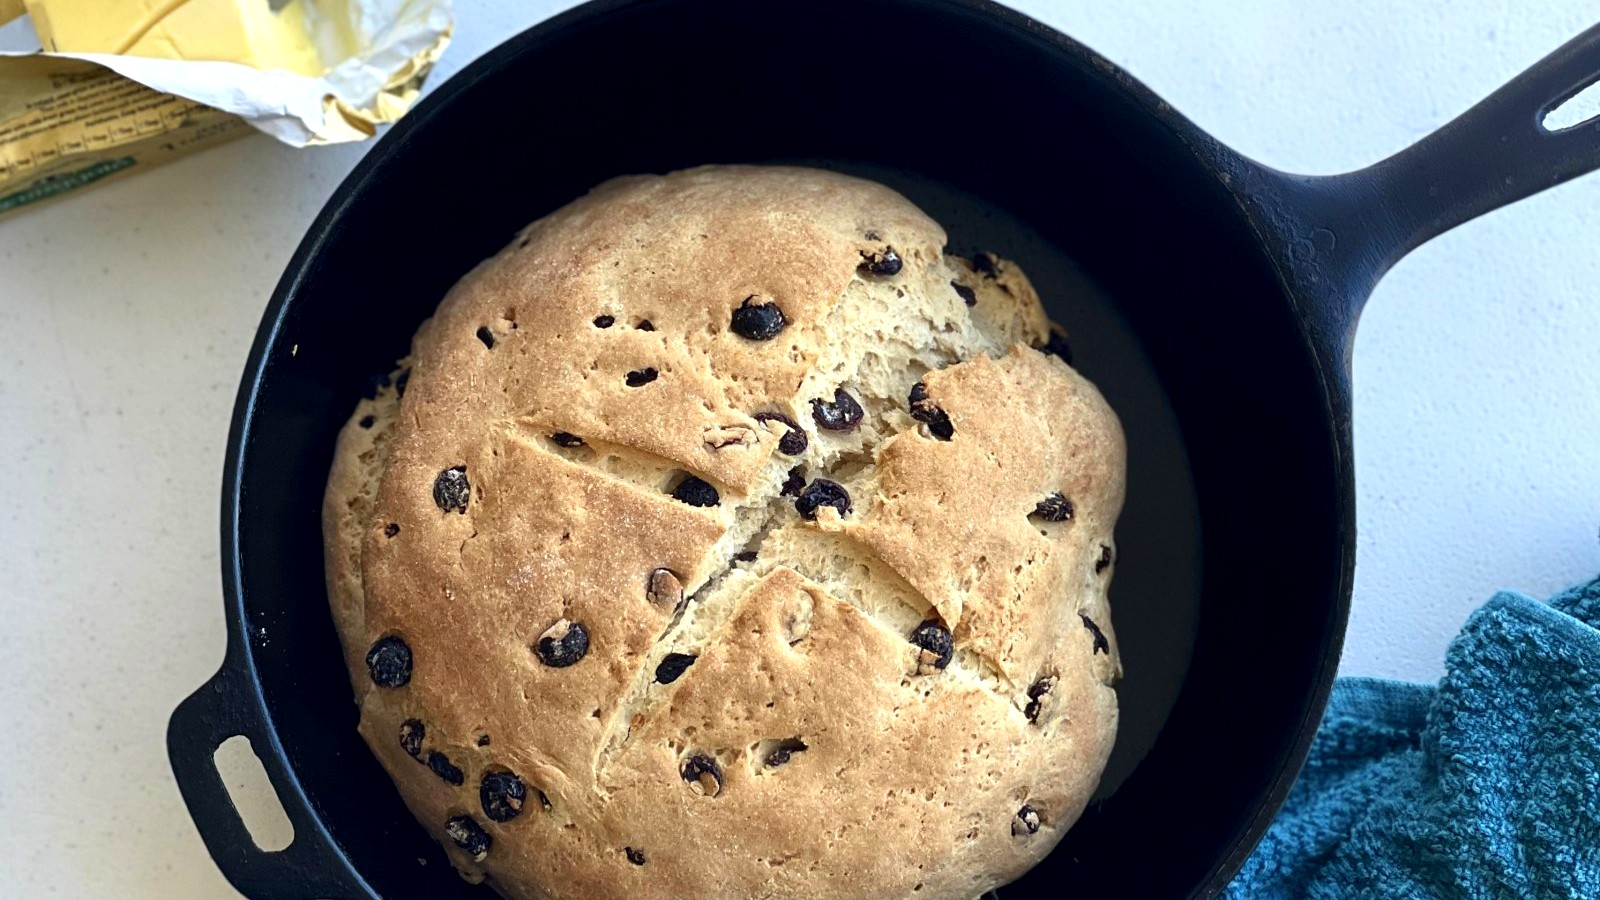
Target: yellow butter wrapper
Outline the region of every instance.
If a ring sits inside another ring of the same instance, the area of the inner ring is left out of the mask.
[[[291,0],[274,8],[265,0],[0,0],[0,24],[26,10],[43,45],[42,52],[0,54],[0,215],[175,158],[255,129],[296,147],[363,140],[405,113],[418,97],[427,74],[448,45],[453,25],[449,0]]]
[[[450,0],[290,0],[274,9],[267,0],[23,0],[47,54],[95,62],[141,84],[243,117],[250,125],[294,147],[365,139],[408,109],[420,91],[420,84],[449,43],[453,22]]]
[[[158,92],[93,64],[71,59],[36,56],[0,60],[0,201],[0,217],[123,175],[142,170],[253,132],[241,118],[170,94]]]

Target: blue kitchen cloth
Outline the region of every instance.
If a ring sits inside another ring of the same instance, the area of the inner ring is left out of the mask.
[[[1304,769],[1267,835],[1222,896],[1228,900],[1299,900],[1507,898],[1600,898],[1600,583],[1599,579],[1541,603],[1516,593],[1500,592],[1472,615],[1447,652],[1445,676],[1437,687],[1362,678],[1339,679]]]

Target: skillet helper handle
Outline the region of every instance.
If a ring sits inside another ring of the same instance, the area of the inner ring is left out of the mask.
[[[208,851],[228,881],[250,900],[362,900],[376,895],[350,868],[330,836],[316,820],[278,748],[259,696],[231,650],[219,673],[180,703],[170,719],[167,736],[169,759],[184,800]],[[233,804],[213,757],[219,745],[237,734],[247,737],[293,827],[293,841],[281,850],[267,851],[258,847]]]
[[[1335,178],[1362,181],[1383,214],[1372,222],[1388,233],[1374,236],[1388,241],[1384,269],[1424,242],[1478,216],[1600,168],[1600,115],[1556,131],[1544,126],[1547,114],[1600,79],[1600,25],[1595,25],[1544,58],[1478,104],[1407,149],[1364,170]]]

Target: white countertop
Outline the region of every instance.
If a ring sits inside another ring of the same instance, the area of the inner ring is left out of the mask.
[[[224,650],[217,535],[223,449],[239,374],[265,301],[304,228],[365,147],[294,151],[255,137],[0,222],[0,566],[0,898],[179,900],[235,897],[204,852],[169,773],[163,739],[170,709],[216,670]],[[1343,671],[1432,681],[1440,674],[1443,648],[1469,612],[1499,586],[1542,595],[1600,571],[1600,178],[1591,176],[1470,224],[1412,254],[1381,283],[1362,323],[1355,354],[1355,419],[1360,525],[1355,601]],[[1243,152],[1281,168],[1323,174],[1366,165],[1425,134],[1600,17],[1600,0],[1339,0],[1318,4],[1271,0],[1202,4],[1163,0],[1093,3],[1015,2],[1125,66],[1194,120]],[[457,37],[433,82],[566,3],[461,1]],[[20,45],[16,27],[0,30],[0,47]]]

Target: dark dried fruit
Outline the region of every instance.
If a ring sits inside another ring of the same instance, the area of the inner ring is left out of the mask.
[[[756,295],[750,295],[732,312],[730,328],[737,335],[754,341],[765,341],[770,340],[782,332],[787,325],[787,321],[780,307],[775,302],[753,303]]]
[[[424,723],[417,719],[407,719],[401,723],[399,730],[399,744],[408,755],[419,758],[426,733]]]
[[[445,512],[453,511],[464,514],[469,503],[471,488],[465,466],[457,466],[439,472],[433,487],[433,499],[437,506]]]
[[[953,657],[953,638],[950,631],[938,620],[930,619],[921,623],[909,636],[909,641],[921,649],[918,659],[917,672],[921,675],[931,675],[946,668]]]
[[[745,550],[734,554],[732,558],[734,562],[753,562],[757,560],[758,556],[757,551],[751,550]]]
[[[1109,643],[1106,637],[1099,627],[1086,615],[1080,613],[1080,617],[1085,627],[1092,633],[1093,641],[1091,654],[1104,653],[1109,654]]]
[[[602,329],[611,327],[615,322],[615,318],[610,315],[601,315],[596,317],[593,321],[594,326]]]
[[[1040,348],[1041,352],[1054,355],[1058,357],[1070,367],[1073,363],[1073,353],[1065,335],[1058,332],[1052,332],[1044,345]]]
[[[802,466],[795,466],[789,472],[785,481],[780,487],[780,496],[791,496],[800,497],[806,485]]]
[[[954,280],[949,283],[968,307],[974,307],[978,301],[974,290],[970,287],[962,284]]]
[[[818,508],[829,506],[837,510],[840,516],[847,515],[852,509],[851,499],[846,489],[835,482],[819,478],[807,485],[797,498],[795,504],[796,509],[802,517],[808,520],[816,520]]]
[[[366,382],[363,388],[362,395],[365,399],[371,400],[376,398],[380,391],[391,385],[391,378],[389,374],[384,374],[371,376]]]
[[[676,499],[689,505],[699,507],[710,507],[717,506],[720,502],[720,497],[716,488],[707,482],[693,475],[687,477],[674,489],[672,496]]]
[[[585,446],[585,441],[576,435],[566,432],[557,432],[550,435],[551,440],[558,445],[565,448],[573,448]]]
[[[953,437],[954,430],[953,425],[944,410],[931,402],[928,397],[925,383],[917,382],[911,389],[909,395],[909,411],[913,419],[927,424],[930,432],[938,439],[948,441]]]
[[[1026,718],[1031,722],[1037,722],[1042,709],[1042,698],[1049,694],[1057,680],[1052,676],[1047,676],[1039,679],[1028,688],[1027,695],[1030,702],[1025,706],[1024,713]]]
[[[664,568],[657,568],[651,572],[647,585],[646,596],[650,603],[666,610],[676,610],[685,598],[682,583],[674,573]]]
[[[365,658],[372,681],[380,687],[397,688],[405,685],[409,682],[412,672],[412,651],[406,642],[398,636],[390,635],[379,639],[373,644]]]
[[[669,684],[675,682],[697,659],[696,655],[673,652],[667,654],[657,666],[655,674],[656,681],[661,684]]]
[[[1100,554],[1095,564],[1095,570],[1096,574],[1100,574],[1111,566],[1113,559],[1111,546],[1101,545],[1100,550]]]
[[[485,859],[493,844],[493,838],[470,816],[456,816],[448,820],[444,828],[446,836],[475,862],[480,862]]]
[[[1042,823],[1039,815],[1036,809],[1030,805],[1025,805],[1020,808],[1011,825],[1011,832],[1013,836],[1033,835],[1039,831]]]
[[[461,769],[453,764],[445,754],[439,751],[430,751],[427,758],[427,767],[444,781],[455,786],[459,786],[464,783],[464,774]]]
[[[652,332],[656,330],[652,322],[648,319],[642,319],[635,325],[635,329],[647,332]]]
[[[773,412],[756,413],[753,418],[759,422],[776,421],[786,426],[787,430],[779,440],[778,447],[779,452],[789,456],[797,456],[805,452],[809,443],[808,435],[799,424],[789,417],[781,413]]]
[[[1031,516],[1036,517],[1047,522],[1060,522],[1072,520],[1074,512],[1072,502],[1058,492],[1053,492],[1044,499],[1038,502]]]
[[[892,247],[886,247],[880,251],[861,251],[862,260],[857,269],[864,274],[882,277],[889,277],[898,274],[902,268],[902,259]]]
[[[545,665],[555,668],[563,668],[571,666],[583,659],[589,648],[589,638],[586,628],[580,623],[572,622],[563,617],[542,635],[535,645],[536,654]]]
[[[765,765],[770,768],[775,768],[786,764],[790,762],[794,753],[802,752],[808,749],[807,745],[798,739],[790,739],[782,742],[768,754],[764,761]]]
[[[646,864],[646,857],[642,850],[631,847],[624,847],[625,855],[629,862],[637,866],[642,866]]]
[[[527,793],[525,785],[516,774],[506,771],[492,771],[484,774],[480,783],[480,803],[485,813],[492,821],[504,823],[515,818],[522,813]]]
[[[376,421],[375,416],[371,415],[366,415],[358,423],[362,429],[369,429],[373,427]]]
[[[395,385],[397,397],[403,397],[405,393],[412,371],[408,368],[401,371],[395,379]]]
[[[476,741],[476,746],[481,748],[490,746],[491,742],[491,736],[486,733],[479,736]]]
[[[487,349],[493,349],[496,343],[496,339],[492,331],[486,326],[480,326],[477,330],[476,335],[479,340],[484,344]]]
[[[811,400],[813,418],[821,428],[833,431],[850,431],[859,426],[864,414],[862,408],[852,395],[842,388],[837,388],[832,402],[816,399]]]
[[[651,367],[646,367],[639,370],[629,371],[625,376],[625,383],[630,387],[639,387],[656,380],[659,374],[655,368]]]
[[[723,774],[719,764],[714,758],[702,755],[695,755],[686,760],[681,769],[681,777],[696,793],[709,797],[715,797],[721,792],[723,781]]]
[[[385,526],[384,532],[386,537],[392,538],[398,535],[402,528],[396,523],[390,523]]]
[[[998,279],[999,274],[998,259],[994,254],[986,252],[976,252],[971,256],[969,261],[974,272],[993,280]]]

